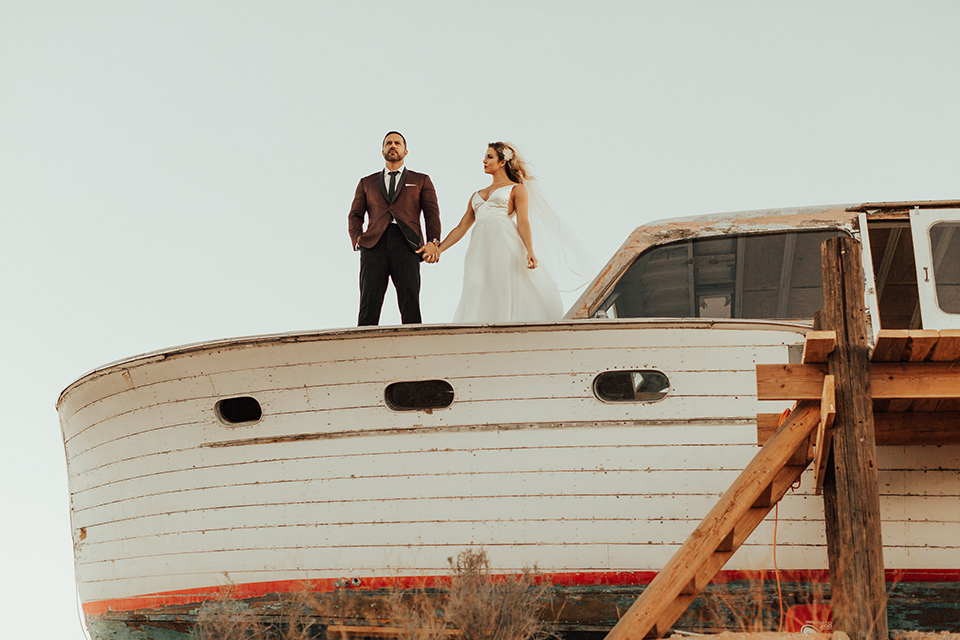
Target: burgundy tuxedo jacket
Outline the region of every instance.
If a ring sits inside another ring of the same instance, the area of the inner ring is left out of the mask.
[[[382,171],[361,178],[347,220],[352,247],[372,248],[376,245],[393,217],[405,228],[400,228],[411,245],[422,246],[425,241],[419,220],[422,211],[427,240],[440,239],[441,228],[436,191],[428,175],[403,169],[397,180],[397,189],[393,201],[389,201]],[[368,218],[367,229],[363,229],[365,214]]]

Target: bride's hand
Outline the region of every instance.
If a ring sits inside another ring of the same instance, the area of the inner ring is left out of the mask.
[[[537,267],[538,263],[537,257],[535,256],[533,252],[527,252],[527,269],[534,269]]]

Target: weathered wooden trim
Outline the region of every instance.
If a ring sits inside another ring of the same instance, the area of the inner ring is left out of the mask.
[[[960,206],[960,201],[956,200],[928,200],[926,201],[882,202],[865,203],[858,206],[848,208],[847,210],[857,212],[885,211],[908,211],[916,206],[924,209],[945,208],[954,208]]]

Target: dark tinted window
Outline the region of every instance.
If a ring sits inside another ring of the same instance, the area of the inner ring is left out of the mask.
[[[602,373],[594,380],[594,392],[599,399],[608,402],[650,402],[662,399],[667,394],[670,384],[666,375],[656,370],[638,370],[636,371],[613,371]]]
[[[931,248],[934,267],[937,303],[944,312],[951,313],[960,313],[960,223],[951,222],[934,224],[930,229]]]
[[[827,230],[695,239],[652,248],[637,258],[616,284],[612,292],[598,308],[598,315],[606,314],[611,317],[695,317],[708,318],[807,319],[822,307],[821,248],[822,241],[841,234],[836,230]]]
[[[260,404],[255,398],[247,396],[219,400],[215,406],[215,411],[219,419],[228,425],[232,425],[255,422],[260,420],[262,416],[262,410]]]
[[[428,380],[424,381],[399,382],[388,385],[385,391],[385,401],[390,408],[396,410],[429,410],[442,408],[450,406],[454,398],[454,391],[451,385],[443,380]]]

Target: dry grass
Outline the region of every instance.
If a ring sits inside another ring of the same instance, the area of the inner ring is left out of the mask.
[[[300,589],[279,599],[275,614],[268,615],[251,609],[249,605],[236,599],[232,589],[228,587],[214,600],[206,602],[200,608],[197,625],[190,635],[196,640],[310,640],[317,636],[312,630],[316,622],[317,602],[309,584],[304,584]]]
[[[462,640],[547,640],[555,636],[550,624],[541,619],[550,585],[535,569],[525,569],[518,576],[492,576],[487,552],[466,550],[450,560],[451,574],[448,589],[392,590],[384,594],[382,611],[389,620],[383,620],[375,609],[357,617],[376,627],[385,623],[396,628],[398,640],[449,640],[451,631],[455,629]],[[282,596],[276,606],[254,610],[246,603],[236,599],[231,589],[225,589],[217,599],[206,602],[200,608],[197,625],[190,636],[195,640],[309,640],[320,636],[321,621],[335,610],[340,618],[348,613],[348,607],[322,602],[308,582],[299,591]]]
[[[252,612],[246,604],[234,599],[230,589],[226,589],[220,593],[217,599],[203,603],[199,612],[197,626],[190,635],[197,640],[219,640],[249,638],[256,638],[260,628],[258,617]]]
[[[496,579],[491,575],[489,561],[485,551],[462,551],[455,560],[450,559],[453,576],[445,607],[445,618],[452,627],[460,630],[464,640],[544,640],[555,636],[549,624],[541,618],[549,586],[535,568],[525,568],[519,576]]]

